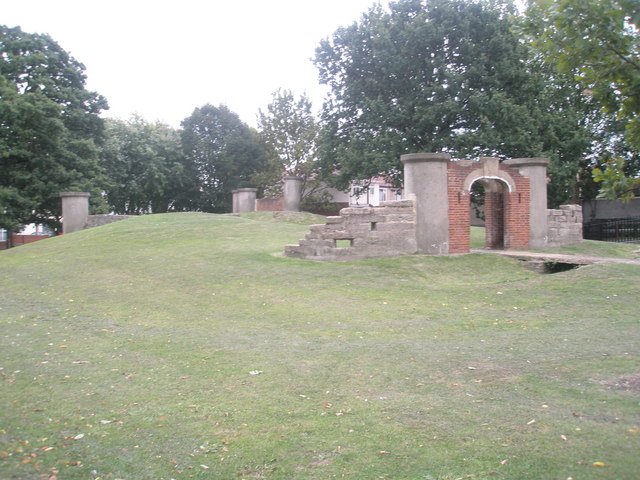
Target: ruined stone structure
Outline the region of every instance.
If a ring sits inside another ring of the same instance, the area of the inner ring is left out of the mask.
[[[381,207],[343,209],[338,217],[329,217],[326,225],[311,226],[311,233],[297,245],[290,245],[285,248],[286,255],[303,258],[318,259],[358,258],[416,253],[429,254],[443,254],[466,253],[470,251],[470,198],[472,185],[478,181],[485,189],[485,217],[486,247],[494,249],[537,249],[580,242],[582,219],[580,206],[564,206],[559,210],[547,211],[546,170],[549,160],[542,158],[529,158],[513,159],[500,162],[498,158],[486,157],[478,161],[452,161],[449,154],[420,153],[401,156],[405,171],[405,200],[399,202],[384,202]],[[339,240],[347,241],[347,245],[338,245]]]
[[[561,205],[559,209],[551,209],[547,210],[547,218],[548,232],[546,246],[551,247],[560,246],[579,243],[583,238],[583,217],[582,208],[578,205]]]
[[[326,225],[312,225],[310,233],[296,245],[287,245],[284,250],[287,256],[320,260],[332,260],[401,255],[416,252],[415,217],[414,204],[413,200],[385,201],[382,206],[376,207],[345,208],[340,211],[340,215],[327,217]]]

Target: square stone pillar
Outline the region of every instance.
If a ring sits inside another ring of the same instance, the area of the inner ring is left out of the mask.
[[[62,213],[63,233],[65,234],[84,229],[88,221],[89,203],[90,194],[87,192],[61,192],[60,196],[62,200]]]
[[[549,163],[549,158],[518,158],[506,160],[502,163],[517,169],[519,173],[530,180],[530,202],[529,235],[529,248],[539,249],[547,247],[548,228],[547,223],[547,167]]]
[[[284,211],[299,212],[301,202],[303,178],[295,176],[286,176],[284,179]]]
[[[257,189],[255,188],[241,188],[234,191],[234,202],[233,200],[234,207],[234,213],[239,213],[254,212],[255,208]]]
[[[448,165],[451,158],[450,154],[424,153],[402,155],[401,160],[404,165],[404,173],[405,195],[415,195],[416,227],[416,240],[419,253],[438,254],[447,254],[449,250],[448,183],[447,179]]]

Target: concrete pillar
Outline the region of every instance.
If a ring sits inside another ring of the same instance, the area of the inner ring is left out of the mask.
[[[286,176],[284,179],[284,211],[300,212],[300,207],[302,195],[302,189],[303,179],[296,176]]]
[[[256,196],[257,188],[240,188],[235,191],[234,195],[234,199],[235,199],[237,195],[237,201],[234,200],[235,213],[239,213],[254,212],[255,210]]]
[[[447,165],[451,158],[450,154],[423,153],[402,155],[401,160],[404,165],[404,176],[405,196],[415,195],[416,225],[416,240],[419,253],[438,254],[447,254],[449,250],[449,238]]]
[[[89,204],[89,198],[90,194],[86,192],[61,192],[60,196],[62,200],[63,233],[65,234],[84,229],[88,220]]]
[[[517,169],[521,175],[530,179],[530,223],[529,248],[535,248],[537,249],[546,247],[547,241],[547,167],[549,163],[549,158],[518,158],[506,160],[502,163]]]
[[[236,189],[237,190],[232,190],[232,213],[238,213],[238,190]]]

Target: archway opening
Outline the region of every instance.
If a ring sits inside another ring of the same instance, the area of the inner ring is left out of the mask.
[[[493,249],[505,249],[505,194],[508,190],[508,186],[500,180],[485,178],[479,178],[470,185],[470,216],[471,220],[470,225],[471,232],[472,246]],[[484,243],[478,237],[478,226],[484,225]]]

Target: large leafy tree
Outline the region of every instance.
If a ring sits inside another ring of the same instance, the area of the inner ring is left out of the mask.
[[[59,228],[60,208],[59,192],[64,191],[79,190],[92,192],[94,207],[100,205],[101,199],[99,185],[102,179],[97,146],[102,134],[102,121],[97,115],[108,106],[103,97],[85,89],[84,66],[75,60],[47,35],[25,33],[19,28],[0,27],[0,227],[14,231],[29,223],[42,223],[55,230]]]
[[[584,95],[590,97],[601,105],[605,115],[614,115],[618,118],[617,126],[623,125],[627,148],[621,148],[619,141],[610,142],[609,148],[601,149],[598,162],[610,161],[604,174],[599,168],[595,170],[597,179],[603,181],[603,194],[611,198],[631,198],[633,186],[639,182],[632,178],[640,169],[638,155],[640,151],[640,29],[640,3],[636,0],[529,0],[524,31],[530,35],[533,44],[541,53],[546,62],[554,66],[559,72],[573,74],[583,89]],[[621,133],[619,129],[613,129],[613,133]]]
[[[105,132],[106,136],[102,153],[102,162],[107,178],[105,191],[107,201],[111,210],[119,214],[132,214],[159,213],[189,209],[197,194],[195,172],[185,160],[179,132],[164,124],[148,122],[137,116],[133,116],[129,121],[115,120],[107,120]]]
[[[321,163],[326,176],[342,187],[355,178],[368,178],[382,173],[401,177],[400,154],[424,151],[447,151],[458,157],[498,156],[513,157],[547,155],[553,157],[552,180],[559,186],[551,203],[558,203],[573,193],[573,189],[561,186],[576,175],[578,161],[589,147],[590,139],[583,113],[589,106],[578,102],[579,89],[574,81],[566,82],[551,78],[545,68],[531,60],[528,47],[513,31],[515,10],[510,2],[474,0],[402,0],[390,4],[388,11],[376,5],[355,23],[334,33],[333,37],[322,42],[316,52],[315,62],[320,72],[320,80],[332,89],[323,112],[324,126],[320,150]]]
[[[273,95],[272,101],[267,107],[267,112],[260,110],[258,116],[258,129],[261,136],[269,148],[268,169],[254,178],[262,186],[267,194],[278,195],[281,191],[281,182],[283,174],[295,175],[301,177],[306,185],[312,175],[316,156],[316,145],[319,127],[315,117],[312,112],[312,105],[306,94],[296,98],[290,90],[278,90]]]
[[[233,189],[252,186],[251,178],[266,167],[267,159],[265,143],[259,138],[258,133],[242,122],[238,115],[223,105],[216,107],[208,104],[194,110],[192,114],[182,122],[182,143],[187,160],[192,163],[197,173],[199,196],[196,207],[202,211],[218,213],[231,211]]]

